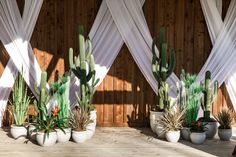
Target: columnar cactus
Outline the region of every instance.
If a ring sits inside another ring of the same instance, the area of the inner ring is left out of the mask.
[[[79,58],[75,57],[73,57],[73,50],[71,47],[69,50],[69,62],[71,70],[76,77],[80,80],[80,92],[78,96],[77,94],[77,98],[79,105],[84,107],[89,106],[92,104],[92,100],[94,92],[94,88],[96,84],[97,84],[99,80],[95,78],[95,63],[94,58],[92,54],[92,45],[90,40],[88,39],[85,41],[83,34],[84,34],[84,30],[82,26],[80,26],[79,29],[79,49],[80,51]]]
[[[38,102],[35,102],[35,106],[36,110],[37,111],[39,115],[39,119],[43,121],[46,120],[46,116],[48,115],[47,111],[47,107],[46,106],[50,99],[50,95],[47,92],[46,86],[47,82],[47,72],[43,71],[41,75],[41,79],[39,87],[38,88],[36,84],[35,86],[35,90],[37,94],[39,97],[39,98]]]
[[[219,86],[217,81],[214,82],[214,87],[213,92],[210,86],[211,78],[211,73],[210,71],[206,71],[205,76],[205,81],[203,93],[204,94],[202,102],[202,108],[204,111],[204,119],[205,121],[209,121],[211,119],[210,116],[211,106],[213,102],[217,95]]]
[[[176,62],[175,59],[175,53],[173,49],[171,51],[171,55],[169,60],[168,62],[167,45],[165,42],[165,30],[163,26],[160,30],[160,54],[159,59],[156,54],[155,44],[155,40],[153,40],[152,47],[153,58],[152,61],[152,71],[155,78],[158,82],[159,92],[158,90],[159,95],[158,100],[159,105],[157,106],[156,106],[154,110],[161,110],[168,109],[170,104],[170,98],[168,94],[169,90],[169,86],[166,81],[167,79],[171,74],[174,71]]]

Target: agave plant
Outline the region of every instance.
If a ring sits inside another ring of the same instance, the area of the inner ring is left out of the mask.
[[[11,114],[13,115],[15,123],[18,126],[22,126],[25,122],[27,118],[28,107],[31,100],[31,97],[27,95],[27,89],[23,78],[21,74],[19,74],[19,76],[17,78],[13,88],[12,105],[12,110]]]
[[[214,117],[220,125],[219,128],[222,129],[231,129],[231,126],[233,122],[233,118],[232,113],[233,115],[232,111],[224,109],[221,111],[216,115]]]
[[[172,108],[163,114],[159,121],[160,124],[163,128],[163,132],[173,131],[177,131],[181,129],[182,127],[183,120],[184,116],[185,110],[180,109],[180,107],[175,107],[177,108]]]

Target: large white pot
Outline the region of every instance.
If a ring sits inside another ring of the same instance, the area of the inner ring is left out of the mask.
[[[153,132],[157,133],[157,129],[156,131],[158,124],[158,122],[157,122],[163,114],[163,112],[150,111],[150,125]],[[159,126],[158,128],[160,128]]]
[[[57,140],[57,134],[55,131],[51,132],[50,132],[48,137],[45,133],[39,132],[36,133],[36,139],[37,143],[41,146],[51,146],[55,144]],[[46,136],[45,138],[45,142],[44,140],[44,136]]]
[[[208,124],[205,125],[206,137],[206,138],[210,139],[214,138],[214,137],[216,134],[218,126],[217,122],[204,122]]]
[[[33,131],[36,127],[33,125],[29,125],[28,128],[28,137],[33,140],[36,140],[36,132],[33,132]]]
[[[165,134],[165,138],[166,136],[167,141],[175,143],[178,142],[178,141],[180,137],[180,131],[179,130],[177,131],[167,131]]]
[[[90,120],[94,121],[93,122],[87,125],[86,129],[87,131],[87,138],[90,139],[91,139],[95,132],[96,126],[96,116],[97,118],[96,114],[96,110],[92,110],[94,111],[90,111]]]
[[[77,143],[81,143],[85,142],[88,138],[87,135],[88,135],[87,131],[76,131],[72,130],[72,137],[73,141]]]
[[[62,130],[58,129],[56,129],[57,137],[57,142],[68,142],[70,140],[71,134],[71,128],[64,128],[63,131],[64,129],[64,133]]]
[[[22,126],[11,125],[10,132],[12,136],[14,139],[25,138],[27,137],[27,131],[26,127]]]
[[[181,136],[184,140],[188,140],[189,142],[190,138],[190,133],[191,135],[190,128],[188,127],[183,127],[181,130]]]
[[[192,132],[190,135],[191,142],[195,144],[203,144],[205,142],[206,136],[206,132]]]
[[[219,129],[218,127],[218,135],[220,139],[221,140],[225,141],[229,141],[232,136],[232,129]]]

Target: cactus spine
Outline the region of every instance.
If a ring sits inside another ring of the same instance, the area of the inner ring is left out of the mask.
[[[209,121],[211,119],[210,116],[211,106],[213,102],[217,95],[218,91],[218,86],[219,88],[218,81],[215,81],[214,83],[214,87],[213,92],[210,86],[211,78],[211,73],[210,71],[206,71],[205,76],[205,81],[203,93],[204,96],[203,97],[202,108],[204,112],[204,119],[205,121]]]
[[[98,83],[99,79],[95,79],[95,62],[92,53],[92,45],[90,40],[88,38],[85,42],[84,35],[84,30],[83,26],[79,26],[79,49],[80,51],[79,58],[75,57],[73,57],[73,50],[71,47],[69,50],[69,62],[71,70],[76,77],[80,80],[80,92],[76,94],[77,96],[77,100],[81,108],[82,107],[91,107],[94,91],[95,85]]]
[[[155,47],[156,47],[155,43],[155,39],[153,40],[152,47],[153,58],[152,61],[152,71],[155,78],[158,82],[158,88],[159,86],[158,95],[159,93],[158,101],[159,105],[154,107],[154,110],[168,110],[169,107],[170,109],[170,99],[169,94],[168,94],[170,89],[169,86],[166,81],[167,79],[171,74],[174,71],[176,62],[175,59],[175,53],[173,49],[171,51],[171,55],[168,61],[167,49],[167,45],[165,42],[165,31],[164,27],[161,27],[160,32],[160,54],[159,58],[157,57]]]
[[[49,94],[47,94],[46,83],[47,85],[47,72],[43,71],[41,74],[41,78],[39,87],[38,88],[36,84],[35,86],[35,90],[37,94],[39,97],[39,98],[38,102],[35,102],[35,106],[36,110],[37,111],[39,115],[39,119],[43,121],[47,120],[46,119],[47,114],[48,115],[47,111],[47,107],[46,106],[50,98]]]

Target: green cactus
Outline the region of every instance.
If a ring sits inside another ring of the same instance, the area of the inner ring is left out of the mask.
[[[215,81],[214,83],[214,87],[213,92],[210,86],[211,78],[211,73],[210,71],[206,71],[205,76],[205,82],[204,86],[203,95],[204,95],[202,101],[201,106],[204,112],[204,121],[209,121],[211,120],[210,115],[211,110],[211,106],[213,103],[217,95],[219,86],[218,81]]]
[[[80,92],[75,95],[77,95],[77,99],[79,106],[84,108],[87,107],[92,108],[92,102],[94,91],[94,89],[99,80],[100,79],[95,79],[95,62],[92,53],[92,45],[90,40],[88,38],[85,42],[84,35],[84,30],[83,26],[79,26],[79,49],[80,51],[79,58],[75,57],[73,57],[73,50],[71,47],[69,50],[69,60],[70,68],[73,73],[80,81]]]
[[[185,112],[184,121],[183,125],[187,127],[189,127],[196,121],[198,113],[200,103],[200,99],[203,88],[203,87],[201,84],[199,85],[195,83],[196,79],[196,75],[186,73],[182,68],[180,78],[180,83],[177,83],[177,101],[178,103]]]
[[[156,47],[155,43],[155,39],[153,40],[152,47],[153,58],[152,61],[152,71],[155,78],[158,82],[158,88],[159,86],[158,94],[159,92],[158,103],[160,105],[154,106],[153,110],[165,110],[169,108],[170,103],[170,99],[168,94],[169,90],[169,86],[166,81],[173,71],[174,71],[176,62],[175,57],[175,53],[173,49],[171,51],[171,55],[168,61],[167,46],[167,45],[165,42],[165,31],[164,27],[161,27],[160,32],[160,54],[159,58],[157,57],[155,47]]]
[[[47,72],[43,71],[41,74],[41,78],[39,87],[37,87],[36,83],[35,86],[35,90],[39,98],[38,102],[35,101],[34,104],[35,104],[35,108],[38,113],[39,119],[43,121],[46,120],[46,116],[48,115],[47,111],[47,107],[46,106],[50,99],[51,95],[47,93],[46,85],[47,83]]]
[[[69,94],[70,80],[70,76],[67,75],[69,74],[64,74],[60,80],[59,78],[58,71],[55,72],[54,82],[50,84],[50,93],[51,91],[52,95],[55,95],[57,101],[56,102],[59,110],[58,115],[58,119],[61,119],[63,122],[61,127],[68,127],[69,122],[69,118],[70,112],[69,113],[70,108],[69,101]]]

